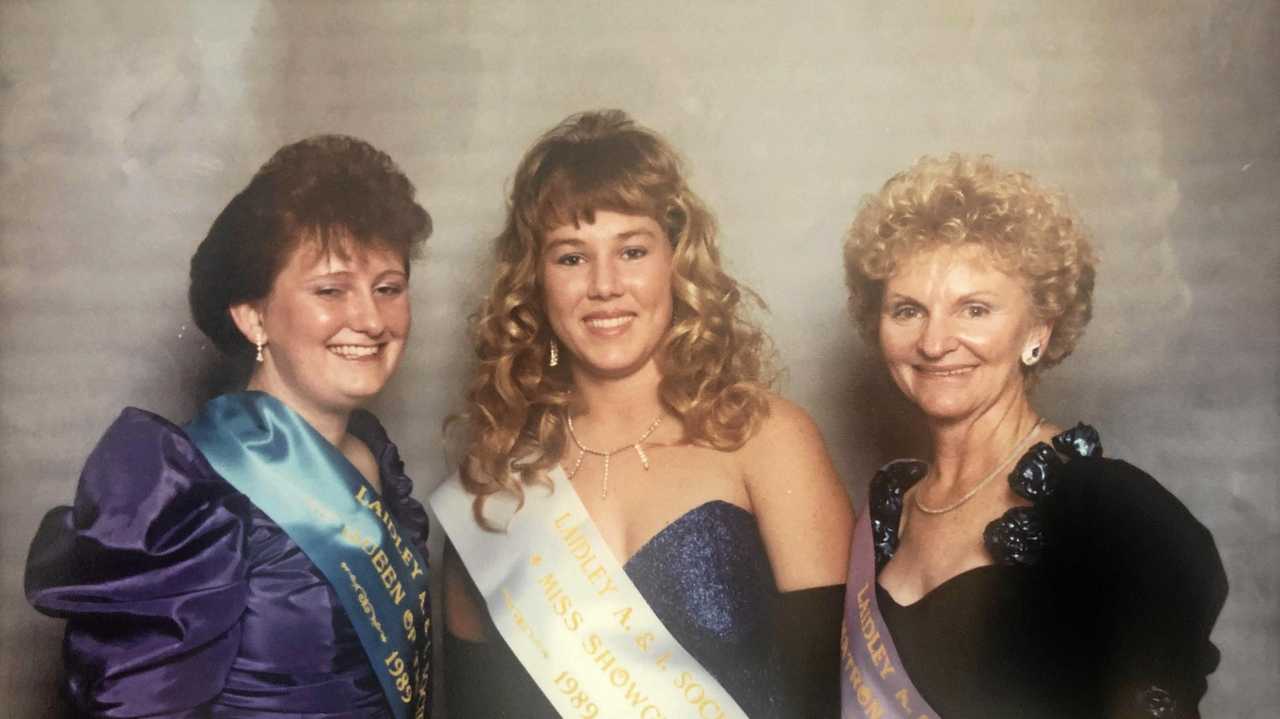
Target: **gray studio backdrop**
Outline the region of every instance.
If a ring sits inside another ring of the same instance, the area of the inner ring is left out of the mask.
[[[1037,404],[1055,422],[1085,419],[1101,427],[1109,454],[1126,458],[1156,475],[1212,529],[1228,569],[1232,592],[1214,635],[1224,655],[1203,708],[1207,717],[1272,717],[1280,703],[1280,634],[1277,472],[1278,229],[1277,182],[1280,177],[1280,6],[1273,2],[867,2],[763,3],[662,1],[477,2],[2,2],[0,10],[0,712],[3,716],[45,717],[55,692],[61,626],[26,606],[20,583],[28,543],[45,508],[71,499],[82,459],[121,407],[133,403],[181,420],[190,414],[207,378],[213,351],[188,320],[185,293],[187,259],[219,210],[278,145],[318,132],[355,133],[389,152],[414,180],[438,227],[413,281],[415,328],[407,362],[377,408],[402,447],[421,496],[443,477],[440,421],[456,408],[469,362],[464,326],[485,278],[484,261],[516,160],[537,134],[574,110],[619,106],[668,136],[687,156],[694,185],[720,217],[726,262],[771,305],[764,317],[787,371],[780,388],[814,414],[859,507],[873,467],[916,444],[919,433],[845,317],[840,239],[861,197],[924,152],[986,151],[1071,193],[1104,255],[1095,319],[1076,356],[1047,377]]]

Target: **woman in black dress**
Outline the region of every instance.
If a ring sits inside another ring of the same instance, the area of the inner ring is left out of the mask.
[[[1103,457],[1098,432],[1083,423],[1064,430],[1040,414],[1027,397],[1039,374],[1070,354],[1090,317],[1096,254],[1062,196],[1048,192],[1023,173],[1002,170],[986,157],[952,156],[946,160],[923,158],[864,202],[845,241],[845,259],[851,311],[865,336],[878,344],[893,381],[923,415],[933,447],[929,463],[903,459],[885,466],[871,482],[868,515],[855,536],[845,635],[846,713],[878,703],[891,712],[958,717],[1193,717],[1219,656],[1208,636],[1225,597],[1226,581],[1212,537],[1178,500],[1143,471],[1123,461]]]

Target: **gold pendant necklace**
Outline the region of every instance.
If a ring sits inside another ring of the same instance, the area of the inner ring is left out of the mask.
[[[913,502],[918,509],[926,514],[935,515],[947,513],[961,506],[977,495],[980,490],[995,477],[1011,462],[1020,455],[1024,446],[1045,420],[1040,418],[1023,438],[1014,444],[1012,451],[995,468],[964,495],[954,502],[944,507],[938,508],[925,506],[920,499],[920,495],[923,490],[923,481],[912,495]]]
[[[627,449],[634,449],[639,457],[644,470],[648,470],[650,465],[649,460],[643,449],[642,445],[661,423],[663,415],[659,414],[637,440],[607,452],[586,447],[581,443],[575,432],[572,418],[566,414],[568,433],[580,452],[578,457],[572,469],[567,474],[567,479],[572,480],[579,470],[586,455],[590,454],[603,457],[604,463],[601,499],[606,499],[608,492],[610,458],[615,455]]]

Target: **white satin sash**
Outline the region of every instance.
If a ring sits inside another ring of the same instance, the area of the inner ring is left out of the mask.
[[[506,532],[485,531],[473,520],[473,496],[464,490],[456,474],[430,495],[430,504],[484,598],[494,623],[522,664],[561,716],[583,719],[634,717],[641,719],[735,719],[747,717],[721,685],[672,636],[634,586],[598,532],[562,469],[557,466],[548,473],[554,487],[526,486],[524,507],[516,513],[514,499],[506,495],[492,497],[484,508]]]

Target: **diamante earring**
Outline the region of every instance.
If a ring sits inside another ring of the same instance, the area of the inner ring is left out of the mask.
[[[1040,357],[1040,346],[1038,344],[1024,351],[1021,358],[1024,365],[1031,366],[1037,363]]]
[[[264,362],[263,350],[265,345],[260,335],[258,339],[255,343],[256,351],[255,361],[259,363]]]
[[[558,345],[555,339],[551,339],[549,343],[549,350],[548,367],[556,367],[559,363],[559,356]]]

